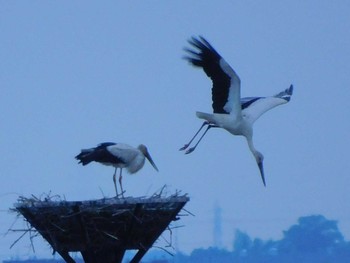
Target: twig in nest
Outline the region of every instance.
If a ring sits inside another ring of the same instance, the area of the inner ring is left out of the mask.
[[[153,248],[157,248],[162,250],[169,254],[169,255],[174,256],[174,254],[173,254],[166,249],[158,246],[152,246]]]
[[[183,210],[189,214],[193,216],[195,216],[195,215],[184,208],[181,209]],[[181,216],[186,216],[184,215],[178,215]]]
[[[167,187],[166,183],[159,191],[159,194],[158,191],[153,194],[152,197],[161,197],[163,193],[164,189],[168,188]]]
[[[108,236],[116,240],[119,240],[118,237],[115,236],[106,232],[107,231],[103,231],[101,232]]]
[[[35,248],[33,242],[33,238],[37,237],[39,234],[35,232],[37,231],[32,231],[33,230],[29,229],[30,237],[31,246],[34,254],[35,252]],[[32,233],[34,232],[36,234],[33,235]]]
[[[170,241],[169,241],[162,235],[160,236],[166,244],[166,247],[171,247],[174,251],[175,249],[172,244],[172,234],[173,234],[171,229],[170,229],[168,225],[167,229],[169,232],[169,237]],[[151,246],[156,248],[160,248],[162,249],[168,253],[173,256],[172,253],[171,253],[164,248],[163,248],[156,246]]]
[[[177,226],[169,227],[169,229],[172,229],[170,230],[175,229],[185,227],[185,225],[181,225]]]
[[[28,230],[25,230],[23,234],[18,238],[14,241],[10,247],[11,250],[12,248],[24,235],[30,231],[30,229],[26,229]]]
[[[51,221],[51,225],[52,225],[63,232],[65,232],[67,231],[58,225],[52,222]]]
[[[8,229],[6,233],[5,232],[3,236],[5,237],[10,231],[14,231],[12,229],[15,224],[20,217],[20,213],[19,215],[18,213],[14,221],[11,225],[9,229]],[[16,211],[18,210],[14,209],[15,212],[18,212]]]

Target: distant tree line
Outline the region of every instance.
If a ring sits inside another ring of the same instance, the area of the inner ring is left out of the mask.
[[[288,230],[283,232],[283,239],[276,241],[271,240],[265,241],[258,238],[253,239],[243,232],[239,230],[236,231],[233,243],[233,251],[213,247],[206,249],[195,249],[189,256],[177,254],[175,262],[188,263],[208,263],[212,262],[229,263],[303,263],[350,263],[350,242],[345,241],[343,235],[339,230],[337,225],[337,221],[331,220],[327,220],[323,215],[312,215],[314,216],[299,217],[298,224],[291,226]]]

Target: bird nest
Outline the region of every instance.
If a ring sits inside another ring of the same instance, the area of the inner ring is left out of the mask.
[[[189,200],[188,196],[177,193],[164,198],[161,193],[148,197],[104,198],[99,200],[71,201],[62,200],[56,196],[39,199],[33,196],[30,198],[20,197],[13,210],[22,215],[37,232],[52,246],[53,250],[58,252],[61,256],[67,256],[68,252],[79,251],[82,253],[83,257],[100,256],[110,253],[118,254],[120,258],[124,254],[125,250],[134,249],[145,252],[151,247],[164,230],[168,229],[171,222],[180,219],[178,214]]]

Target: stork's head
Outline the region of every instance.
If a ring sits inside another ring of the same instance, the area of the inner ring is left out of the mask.
[[[264,178],[263,162],[264,157],[260,152],[256,151],[255,150],[254,154],[256,161],[260,171],[261,176],[264,186],[266,186],[265,177]]]
[[[158,171],[159,171],[153,160],[150,155],[146,146],[142,144],[138,146],[138,148],[143,154],[151,164],[157,172]]]

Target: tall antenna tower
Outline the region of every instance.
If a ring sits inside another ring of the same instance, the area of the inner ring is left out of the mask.
[[[214,247],[221,248],[222,248],[223,244],[222,243],[222,210],[218,203],[216,202],[215,201],[214,208],[214,222],[213,235]]]

